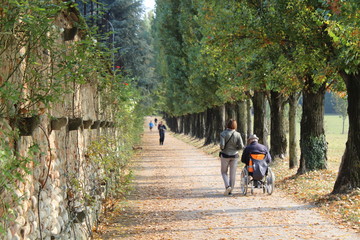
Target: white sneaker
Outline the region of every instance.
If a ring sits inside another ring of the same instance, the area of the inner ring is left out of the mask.
[[[232,188],[231,187],[227,187],[224,193],[225,196],[227,196],[231,194]]]

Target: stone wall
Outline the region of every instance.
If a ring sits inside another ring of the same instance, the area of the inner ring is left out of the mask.
[[[75,84],[73,93],[65,94],[59,102],[41,114],[33,132],[29,133],[22,133],[20,139],[16,143],[14,147],[21,156],[26,156],[29,152],[29,147],[35,144],[39,145],[40,149],[36,156],[36,162],[30,162],[27,167],[32,170],[30,175],[26,175],[26,181],[16,183],[19,188],[14,192],[20,199],[20,204],[13,202],[9,192],[2,192],[1,197],[13,207],[15,220],[8,223],[5,237],[10,240],[23,239],[85,239],[89,238],[93,226],[101,210],[101,202],[104,198],[106,188],[103,181],[101,168],[88,159],[87,150],[89,146],[97,137],[107,135],[116,136],[116,129],[109,125],[112,120],[99,113],[101,100],[98,93],[96,84]],[[74,12],[69,15],[61,15],[56,23],[58,28],[67,29],[73,29],[73,22],[77,16]],[[71,40],[63,43],[71,45],[71,41],[76,41],[80,37],[76,33],[73,37],[65,36],[60,36],[59,41]],[[4,128],[9,128],[15,126],[10,120],[2,119],[0,125]],[[6,71],[6,66],[2,65],[2,69]],[[64,34],[70,32],[63,30]]]
[[[84,128],[83,124],[76,130],[69,130],[69,123],[58,130],[51,130],[51,119],[45,115],[41,117],[40,124],[30,136],[22,136],[18,145],[18,150],[21,155],[26,155],[29,148],[32,144],[39,144],[41,151],[38,157],[39,163],[29,167],[33,170],[33,174],[28,176],[26,183],[19,183],[20,189],[16,192],[18,196],[23,199],[15,210],[17,218],[13,225],[8,230],[6,239],[39,239],[41,234],[42,239],[86,239],[91,232],[91,227],[99,214],[104,191],[103,183],[98,181],[101,177],[98,167],[90,164],[86,158],[86,149],[93,139],[102,134],[116,131],[110,128]],[[93,120],[97,119],[93,109],[83,113]],[[85,194],[91,196],[95,201],[86,202]],[[84,98],[92,97],[92,91],[88,89]],[[76,102],[83,102],[83,98],[79,98]]]

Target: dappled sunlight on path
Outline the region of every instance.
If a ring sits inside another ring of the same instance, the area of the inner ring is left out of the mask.
[[[135,189],[129,198],[129,202],[124,208],[122,214],[114,219],[103,236],[103,239],[268,239],[360,239],[359,235],[340,228],[320,216],[311,205],[299,204],[285,197],[283,193],[276,190],[271,196],[262,193],[262,190],[255,189],[255,195],[242,196],[239,191],[239,171],[233,197],[223,196],[224,187],[220,172],[220,161],[196,148],[177,139],[168,132],[166,134],[164,145],[159,145],[159,135],[155,129],[151,133],[147,127],[148,119],[145,123],[145,132],[143,136],[142,149],[133,161],[135,176],[134,185]]]

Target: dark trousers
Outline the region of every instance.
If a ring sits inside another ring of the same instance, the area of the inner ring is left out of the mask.
[[[162,132],[160,132],[160,145],[163,145],[165,136],[166,135]]]

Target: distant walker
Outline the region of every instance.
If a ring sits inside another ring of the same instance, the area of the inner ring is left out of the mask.
[[[160,121],[159,125],[158,123],[158,127],[160,138],[160,145],[163,145],[164,143],[165,134],[165,130],[167,130],[166,126],[164,125],[162,121]]]

